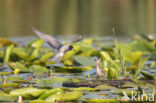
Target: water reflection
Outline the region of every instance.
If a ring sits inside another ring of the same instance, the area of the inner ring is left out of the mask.
[[[42,31],[52,34],[62,34],[66,35],[71,34],[85,34],[112,35],[112,28],[114,27],[116,31],[116,34],[128,35],[138,33],[156,33],[156,12],[155,14],[156,8],[155,6],[156,2],[155,0],[0,0],[0,36],[19,36],[34,35],[30,28],[30,24],[35,26]]]

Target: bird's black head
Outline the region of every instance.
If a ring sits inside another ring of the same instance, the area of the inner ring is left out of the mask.
[[[73,49],[73,46],[70,45],[68,49],[71,50]]]

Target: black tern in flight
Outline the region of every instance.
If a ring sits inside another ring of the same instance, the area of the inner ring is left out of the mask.
[[[54,37],[42,32],[41,32],[35,28],[33,26],[32,29],[35,34],[46,42],[48,43],[48,45],[52,47],[52,48],[57,50],[56,54],[52,58],[51,60],[57,62],[57,63],[61,61],[61,59],[65,53],[73,49],[73,46],[70,44],[81,41],[82,39],[82,35],[79,36],[79,37],[72,41],[64,45],[58,41]]]

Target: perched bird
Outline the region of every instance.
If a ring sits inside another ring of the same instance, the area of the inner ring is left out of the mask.
[[[98,78],[103,79],[106,77],[106,73],[105,73],[104,69],[101,68],[101,66],[100,59],[97,59],[96,62],[96,73],[98,77]]]
[[[38,31],[36,28],[32,27],[32,29],[36,35],[48,43],[48,45],[52,47],[52,48],[57,50],[56,54],[52,58],[51,60],[57,62],[58,64],[61,60],[61,59],[65,53],[73,49],[73,46],[71,44],[75,42],[78,42],[82,40],[82,35],[79,36],[79,37],[72,41],[64,45],[58,41],[56,40],[57,39],[45,33]]]

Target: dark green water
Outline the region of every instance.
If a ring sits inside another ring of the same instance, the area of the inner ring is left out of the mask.
[[[155,14],[156,8],[156,0],[0,0],[0,36],[6,37],[21,36],[34,35],[30,29],[30,25],[33,25],[42,31],[51,34],[61,34],[65,35],[74,34],[83,34],[104,35],[112,35],[112,28],[114,27],[117,35],[121,34],[122,35],[133,35],[137,33],[156,33],[156,12]]]

